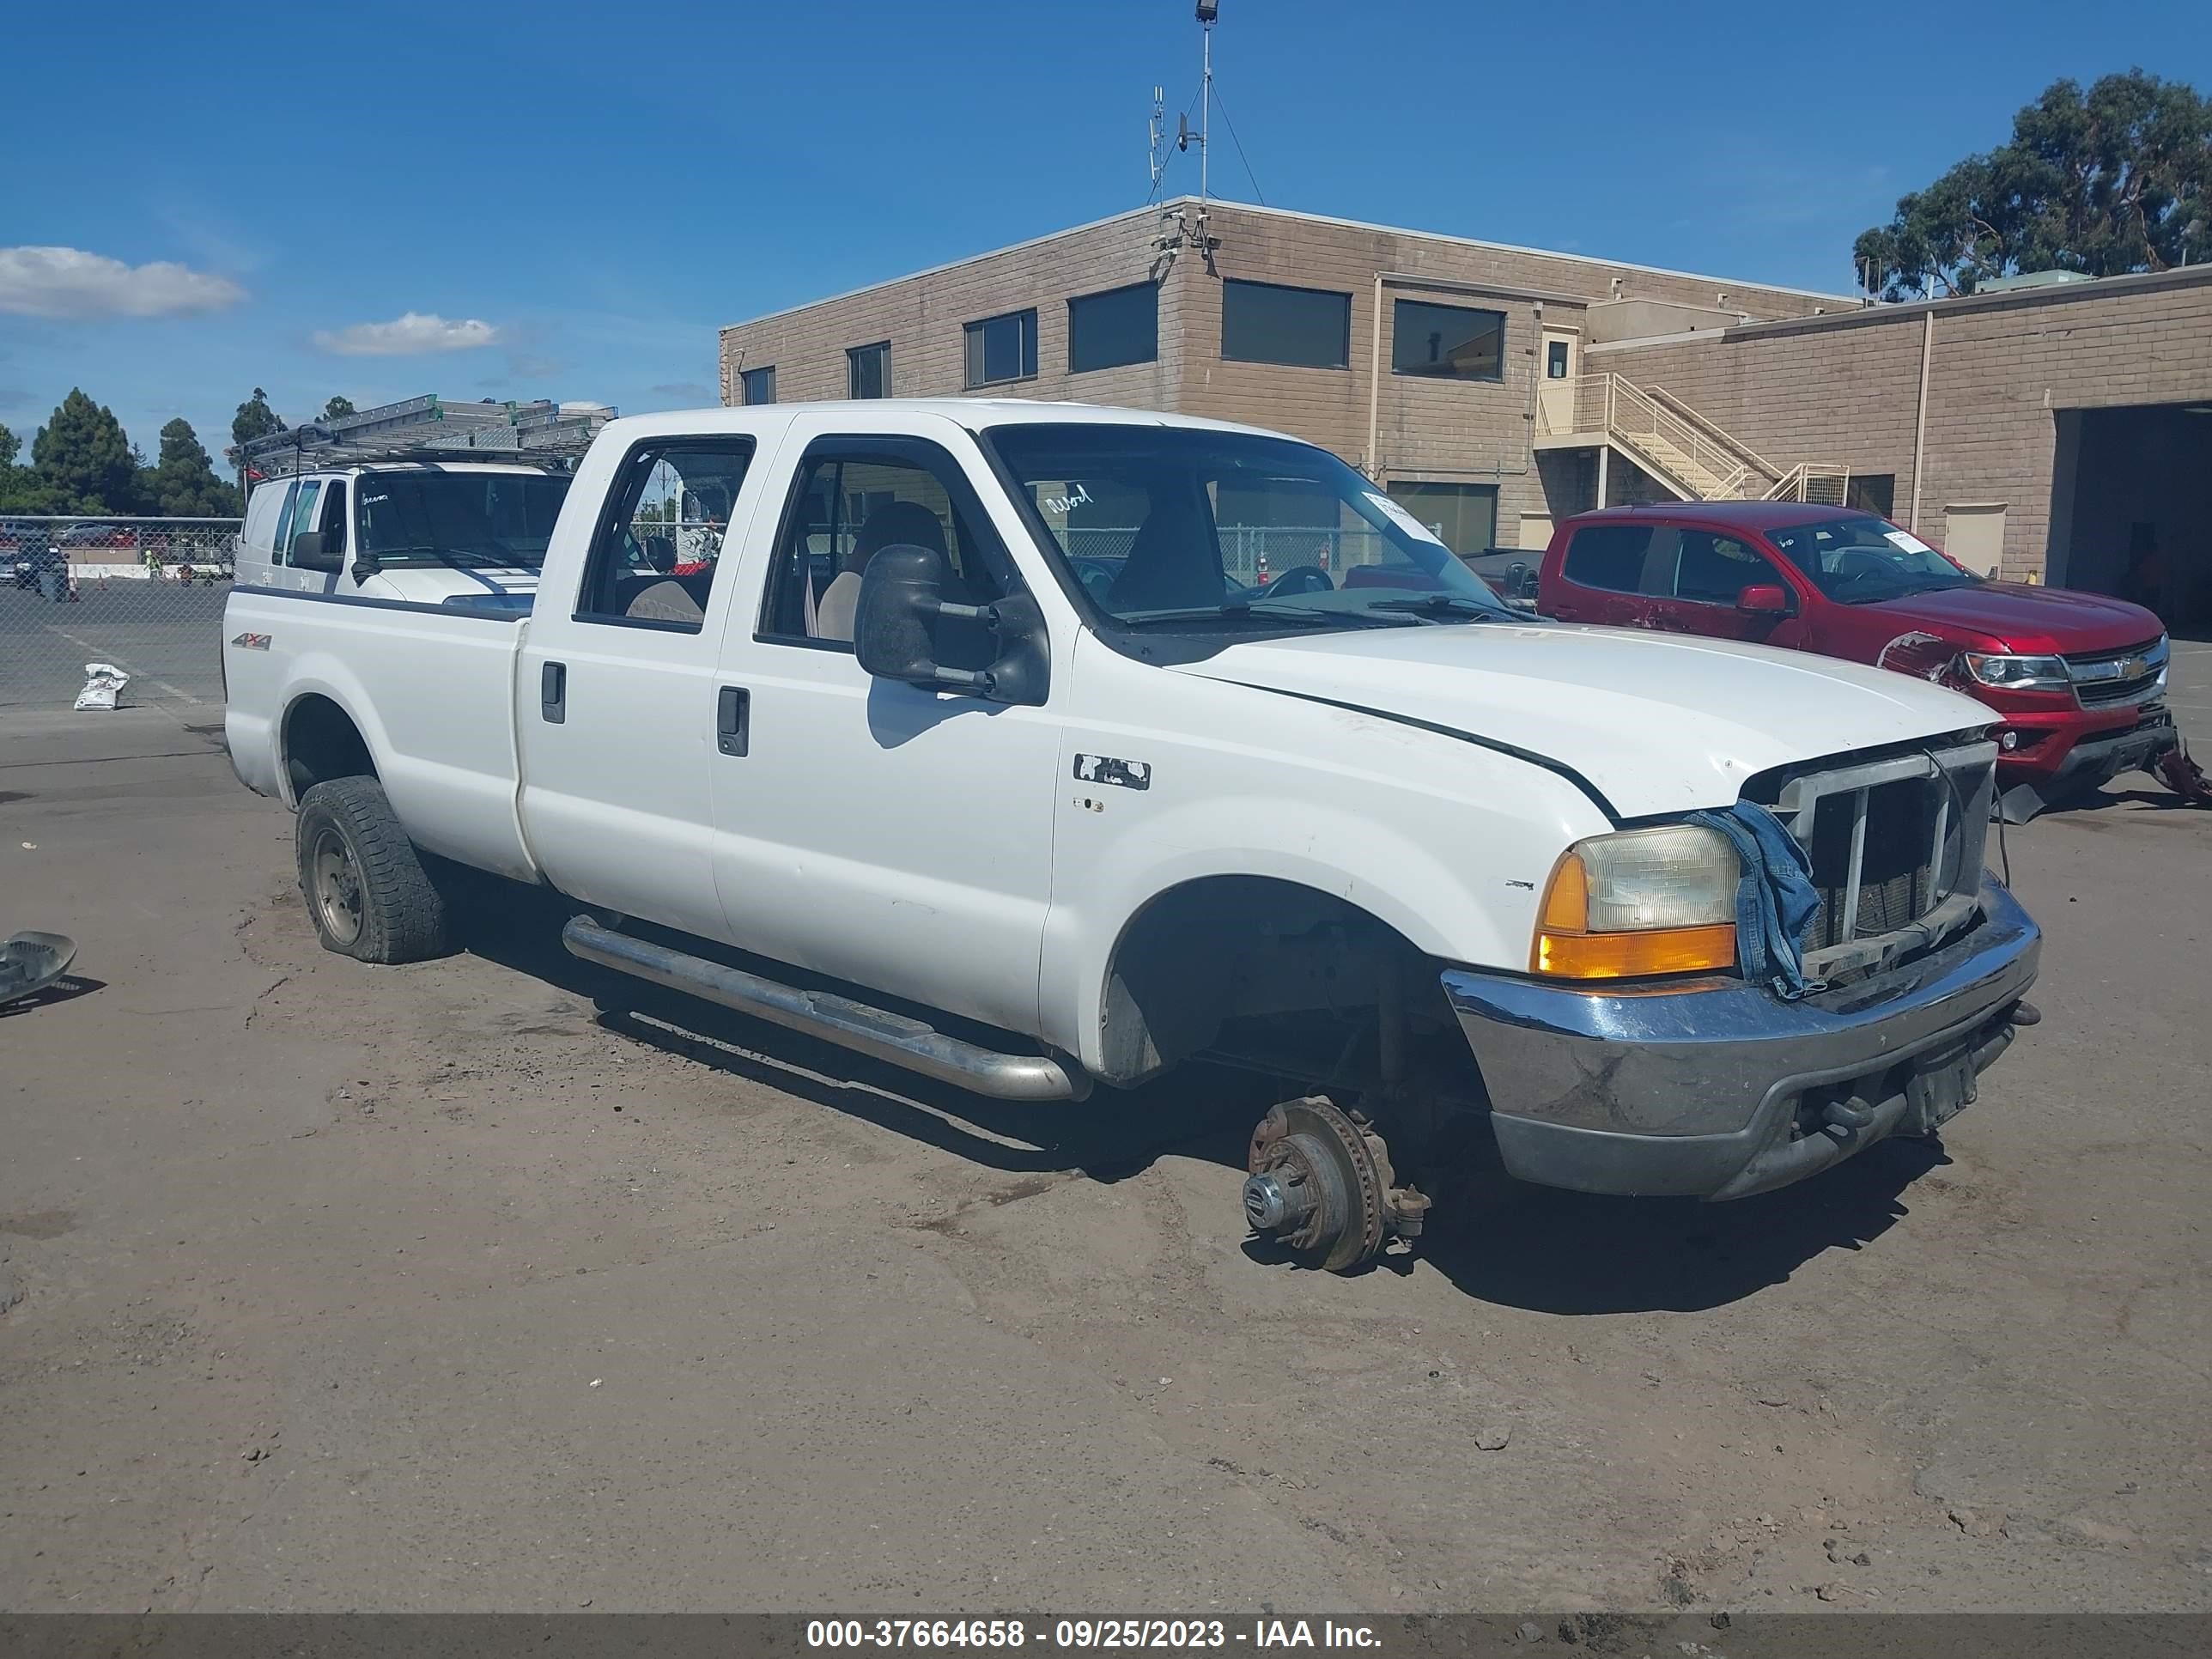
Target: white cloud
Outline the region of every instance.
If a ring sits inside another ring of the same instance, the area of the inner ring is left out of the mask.
[[[232,280],[171,262],[156,262],[134,266],[112,258],[68,246],[0,246],[0,312],[44,318],[159,317],[216,310],[246,299],[246,290]]]
[[[315,344],[325,351],[344,356],[403,356],[469,349],[495,344],[501,331],[489,322],[475,319],[449,320],[435,314],[409,312],[389,322],[356,324],[335,331],[318,331],[313,337]]]

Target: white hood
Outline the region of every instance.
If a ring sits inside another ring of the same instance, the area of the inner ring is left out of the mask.
[[[1619,629],[1483,623],[1310,634],[1237,643],[1179,672],[1312,697],[1449,729],[1563,763],[1587,779],[1625,818],[1729,805],[1749,776],[1780,764],[1987,726],[1997,718],[1985,705],[1918,678],[1836,659],[1729,641]]]

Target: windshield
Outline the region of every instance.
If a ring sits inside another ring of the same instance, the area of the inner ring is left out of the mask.
[[[1981,580],[1916,537],[1875,516],[1855,516],[1769,530],[1767,538],[1829,599],[1845,604],[1874,603],[1928,591],[1971,585]]]
[[[456,563],[536,569],[540,567],[570,480],[567,476],[477,471],[372,471],[359,483],[360,550],[386,565]]]
[[[995,427],[988,439],[1048,533],[1051,545],[1100,609],[1127,626],[1370,626],[1513,617],[1486,585],[1412,514],[1328,452],[1289,440],[1168,426],[1026,423]]]

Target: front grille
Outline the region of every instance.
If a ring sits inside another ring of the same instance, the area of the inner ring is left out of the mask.
[[[1851,939],[1879,936],[1905,927],[1930,907],[1936,883],[1934,844],[1937,781],[1916,778],[1882,784],[1869,789],[1857,902],[1853,911],[1850,894],[1857,792],[1825,796],[1817,805],[1808,852],[1820,904],[1802,941],[1807,950],[1829,948]],[[1852,931],[1844,932],[1848,915]]]
[[[2128,706],[2148,701],[2165,688],[2170,653],[2166,637],[2162,637],[2121,650],[2069,655],[2063,658],[2078,700],[2084,708]]]
[[[1920,750],[1795,774],[1746,795],[1771,806],[1806,849],[1820,902],[1801,939],[1808,975],[1832,980],[1887,965],[1935,942],[1935,933],[1963,917],[1978,890],[1984,842],[1994,784],[1995,745],[1982,744],[1941,751]]]

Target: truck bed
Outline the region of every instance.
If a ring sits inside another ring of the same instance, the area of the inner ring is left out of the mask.
[[[528,612],[475,605],[442,605],[241,587],[230,596],[225,623],[226,733],[235,770],[248,786],[296,804],[294,781],[282,775],[282,722],[314,718],[312,699],[326,696],[353,720],[375,750],[383,787],[415,840],[430,852],[517,879],[538,877],[518,814],[517,664]]]

